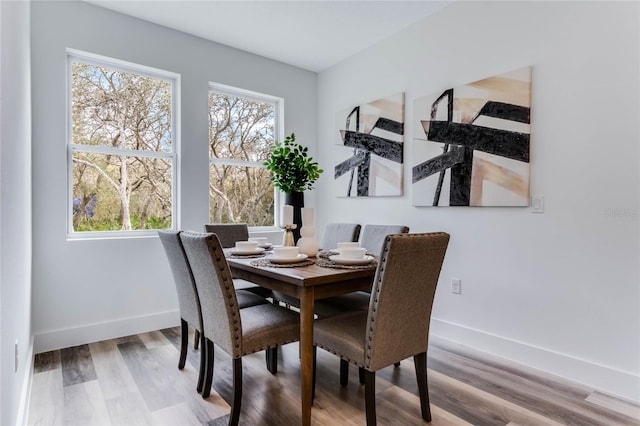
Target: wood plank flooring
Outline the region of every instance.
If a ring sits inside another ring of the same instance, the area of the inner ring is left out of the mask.
[[[198,425],[221,426],[227,424],[230,410],[228,403],[232,394],[230,358],[224,352],[216,351],[213,389],[210,398],[204,399],[195,391],[200,354],[190,346],[187,365],[181,372],[178,368],[179,327],[175,327],[36,355],[28,421],[30,425]],[[445,425],[640,425],[640,407],[547,374],[494,358],[442,340],[432,339],[428,354],[428,378],[434,426]],[[298,344],[290,344],[280,349],[278,374],[273,376],[266,370],[263,352],[243,357],[244,390],[240,425],[296,425],[300,424]],[[364,425],[364,387],[359,385],[357,368],[350,366],[349,386],[341,388],[339,384],[339,360],[334,356],[319,349],[316,394],[311,421],[316,425]],[[378,372],[376,381],[378,425],[421,425],[420,408],[413,362],[405,359],[399,368],[390,367]]]

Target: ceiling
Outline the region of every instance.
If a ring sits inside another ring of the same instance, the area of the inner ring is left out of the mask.
[[[306,1],[302,0],[280,1],[229,1],[207,0],[194,1],[180,0],[138,0],[130,1],[108,0],[84,0],[90,3],[200,37],[312,71],[319,72],[380,41],[446,6],[453,0],[436,1],[432,0],[412,1],[370,1],[366,0],[344,1]]]

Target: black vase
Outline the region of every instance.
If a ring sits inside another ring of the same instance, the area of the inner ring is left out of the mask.
[[[293,221],[297,226],[293,231],[294,243],[296,243],[300,237],[300,230],[302,226],[302,221],[301,208],[304,207],[304,192],[294,192],[290,193],[285,193],[285,204],[293,206]]]

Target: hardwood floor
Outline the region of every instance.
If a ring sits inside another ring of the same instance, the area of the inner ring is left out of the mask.
[[[195,391],[199,353],[190,347],[185,370],[178,370],[179,327],[39,354],[35,358],[29,417],[29,425],[227,425],[230,408],[227,402],[231,396],[231,359],[224,353],[216,350],[214,380],[211,396],[205,400]],[[640,425],[640,407],[550,375],[499,360],[445,341],[432,339],[428,354],[428,375],[433,425]],[[244,382],[240,425],[295,425],[300,424],[298,344],[290,344],[280,349],[278,374],[274,377],[266,370],[264,352],[243,357]],[[349,386],[341,388],[339,384],[339,360],[334,356],[319,349],[316,393],[311,422],[318,425],[364,425],[364,387],[359,385],[357,368],[350,366]],[[405,359],[399,368],[390,367],[378,372],[376,381],[378,425],[422,425],[413,361]]]

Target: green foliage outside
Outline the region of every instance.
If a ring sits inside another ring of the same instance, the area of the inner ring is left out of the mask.
[[[80,232],[87,231],[110,231],[122,229],[122,222],[118,219],[104,219],[96,220],[92,218],[82,218],[78,223],[76,231]],[[151,217],[146,219],[146,225],[142,228],[140,216],[133,216],[131,219],[133,225],[133,229],[140,230],[145,229],[149,230],[162,229],[167,229],[171,228],[171,219],[164,219],[157,217]]]
[[[71,94],[72,107],[73,177],[72,188],[73,228],[74,232],[155,229],[171,228],[172,224],[172,159],[166,154],[171,152],[172,136],[172,86],[169,81],[145,76],[135,73],[74,61],[72,65]]]
[[[261,164],[268,156],[275,139],[275,104],[239,96],[212,91],[209,95],[209,149],[211,161],[209,187],[210,211],[210,223],[227,223],[242,222],[252,226],[274,226],[274,188],[269,171]]]
[[[163,229],[172,227],[172,106],[172,87],[170,81],[73,60],[71,65],[72,137],[72,202],[74,232]],[[274,186],[270,172],[263,164],[269,156],[275,139],[276,104],[212,91],[209,95],[209,150],[211,161],[209,177],[210,222],[245,222],[252,226],[274,226]]]

